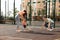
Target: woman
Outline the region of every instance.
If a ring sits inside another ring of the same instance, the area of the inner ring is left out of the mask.
[[[20,21],[20,17],[23,21],[24,18],[23,15],[25,12],[24,11],[20,11],[20,13],[19,11],[15,17],[16,22],[17,26],[17,30],[16,31],[20,32],[22,30],[19,29]]]

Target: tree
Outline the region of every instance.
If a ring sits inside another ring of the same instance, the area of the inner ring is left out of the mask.
[[[18,12],[17,8],[15,8],[15,16],[17,12],[18,14],[19,10]]]
[[[15,13],[19,12],[16,7],[15,9]]]

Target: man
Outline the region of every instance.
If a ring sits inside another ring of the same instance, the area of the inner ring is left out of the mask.
[[[54,26],[54,21],[52,19],[45,17],[43,17],[44,22],[43,25],[48,29],[46,30],[52,31]]]

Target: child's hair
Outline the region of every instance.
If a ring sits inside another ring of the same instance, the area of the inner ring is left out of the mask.
[[[25,12],[23,16],[27,15],[27,11],[25,9],[24,12]]]
[[[23,19],[22,22],[26,22],[26,19]]]
[[[25,9],[24,12],[27,12]]]

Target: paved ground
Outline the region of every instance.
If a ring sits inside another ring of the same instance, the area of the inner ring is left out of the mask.
[[[60,40],[60,28],[55,28],[55,30],[51,31],[52,32],[45,30],[47,29],[42,29],[38,27],[31,26],[29,27],[32,27],[32,31],[28,32],[16,32],[16,25],[4,24],[0,24],[0,40],[58,40],[59,39]],[[20,27],[22,27],[21,25]]]
[[[37,26],[41,26],[43,23],[43,21],[31,21],[31,25]],[[55,24],[56,26],[60,26],[60,21],[56,21]],[[26,22],[29,24],[29,21]]]

